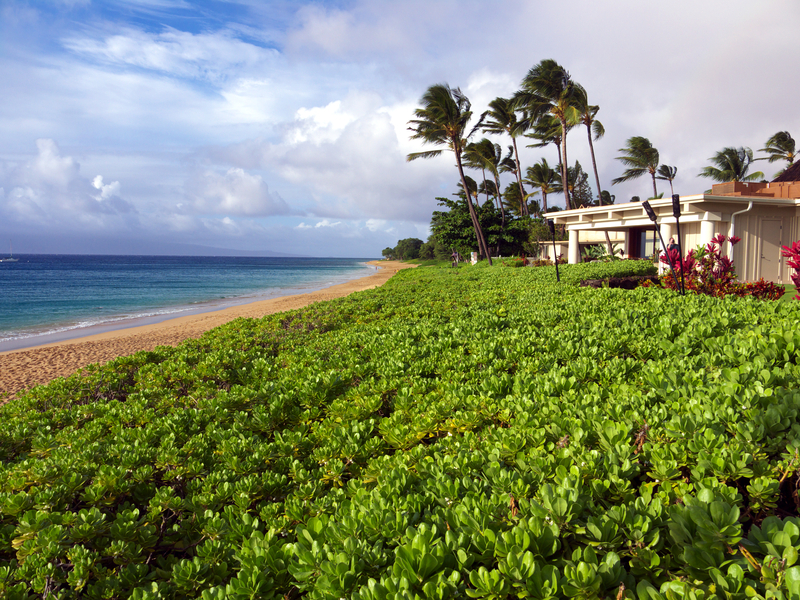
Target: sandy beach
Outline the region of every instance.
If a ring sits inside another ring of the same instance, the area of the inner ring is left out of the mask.
[[[12,399],[20,392],[60,377],[67,376],[92,363],[104,363],[118,357],[166,345],[174,346],[187,339],[199,337],[205,332],[239,317],[256,318],[275,313],[301,308],[313,303],[346,296],[354,292],[375,288],[383,284],[399,270],[417,266],[393,261],[374,261],[367,263],[380,268],[374,274],[317,291],[255,302],[206,313],[175,318],[154,324],[120,330],[29,348],[0,353],[0,403]]]

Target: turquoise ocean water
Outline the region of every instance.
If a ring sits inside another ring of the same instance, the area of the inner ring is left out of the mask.
[[[315,290],[370,274],[375,268],[365,264],[368,259],[138,256],[40,255],[18,255],[19,262],[0,264],[0,351],[22,348],[222,308],[233,305]]]

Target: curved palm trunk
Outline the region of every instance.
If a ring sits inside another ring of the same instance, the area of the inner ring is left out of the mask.
[[[544,187],[541,188],[542,193],[543,213],[547,213],[548,212],[547,199],[547,193]]]
[[[598,195],[598,205],[603,206],[602,199],[601,187],[596,162],[591,133],[591,128],[589,124],[587,124],[587,132],[594,173],[596,180]],[[604,230],[607,254],[612,254],[612,243],[608,231]]]
[[[492,262],[488,247],[474,207],[472,203],[471,195],[467,186],[465,177],[462,165],[460,152],[456,152],[457,165],[467,201],[468,210],[473,223],[479,248],[479,253],[484,253],[491,267]]]
[[[561,172],[562,181],[567,209],[571,209],[572,208],[568,185],[567,168],[567,148],[566,144],[567,128],[566,118],[561,120],[562,136],[561,144],[562,148],[561,153],[563,158]]]
[[[602,206],[602,193],[596,162],[595,154],[594,152],[590,126],[587,123],[587,130],[588,140],[593,167],[593,169],[596,181],[598,196],[598,205]]]
[[[655,172],[651,172],[652,180],[653,181],[654,195],[653,197],[656,198],[658,195],[656,184],[656,179]]]
[[[501,214],[501,220],[502,228],[504,228],[506,220],[504,208],[502,200],[499,194],[499,179],[497,173],[493,173],[495,181],[497,195],[496,197],[500,208]]]
[[[525,194],[521,176],[521,169],[520,162],[518,157],[518,153],[516,141],[515,137],[512,136],[512,142],[514,150],[515,159],[516,167],[516,176],[518,183],[520,192],[521,204],[521,216],[529,215],[526,204],[524,201]]]

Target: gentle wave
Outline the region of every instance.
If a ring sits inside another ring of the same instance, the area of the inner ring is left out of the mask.
[[[177,309],[168,309],[132,314],[126,314],[104,318],[85,320],[70,324],[63,324],[59,326],[25,329],[7,332],[0,332],[0,343],[19,340],[27,339],[35,337],[59,334],[75,330],[102,326],[122,322],[176,314],[192,310],[187,308],[179,308]]]
[[[138,265],[129,257],[65,257],[32,256],[13,271],[0,271],[1,276],[0,313],[0,351],[12,350],[145,324],[150,324],[184,315],[201,313],[272,298],[317,290],[367,275],[373,269],[361,259],[334,259],[298,260],[208,259],[193,257],[148,258],[147,264]],[[121,306],[120,299],[126,303],[140,306]]]

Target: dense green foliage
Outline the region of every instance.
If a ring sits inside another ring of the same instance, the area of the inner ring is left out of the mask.
[[[542,220],[516,216],[506,211],[505,220],[490,200],[476,206],[476,214],[487,239],[488,244],[493,256],[519,254],[526,251],[526,247],[533,230],[532,223]],[[431,222],[431,238],[443,247],[452,249],[467,257],[475,246],[475,237],[465,198],[453,199],[437,197],[438,204],[449,209],[445,211],[434,211]]]
[[[394,248],[387,248],[382,251],[383,257],[395,260],[413,260],[421,257],[421,248],[425,245],[423,241],[417,238],[407,238],[399,241]]]
[[[558,286],[554,268],[424,268],[402,271],[381,288],[259,320],[240,319],[181,346],[137,354],[42,387],[0,409],[0,596],[7,598],[294,598],[567,598],[796,598],[800,592],[800,521],[798,517],[800,304],[679,295],[664,289],[623,290],[578,288],[579,280],[653,272],[647,261],[563,265]]]

